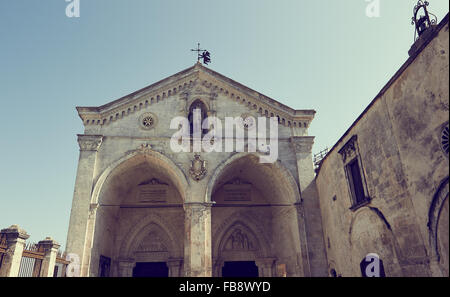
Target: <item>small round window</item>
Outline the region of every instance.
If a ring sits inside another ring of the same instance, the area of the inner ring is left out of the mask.
[[[449,123],[447,123],[442,127],[441,131],[440,138],[441,149],[443,150],[444,154],[449,155]]]
[[[252,116],[248,114],[245,114],[241,116],[241,117],[243,121],[243,125],[246,130],[251,130],[255,128],[256,128],[256,119]]]
[[[153,128],[156,124],[156,117],[154,114],[150,113],[146,113],[142,115],[141,115],[139,119],[139,123],[141,128],[145,130],[149,130]]]

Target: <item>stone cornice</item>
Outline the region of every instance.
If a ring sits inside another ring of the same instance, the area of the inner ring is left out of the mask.
[[[98,151],[102,142],[103,138],[103,136],[99,135],[78,135],[78,144],[79,142],[80,151]]]
[[[254,110],[262,116],[273,117],[279,117],[279,124],[289,127],[293,127],[308,128],[315,115],[315,110],[295,110],[222,75],[197,63],[196,65],[122,98],[102,106],[98,107],[76,107],[79,115],[85,125],[106,125],[157,103],[170,97],[177,96],[178,98],[196,86],[202,86],[215,96],[221,94]]]

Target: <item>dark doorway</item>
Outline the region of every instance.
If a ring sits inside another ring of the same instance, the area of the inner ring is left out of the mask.
[[[224,263],[224,267],[222,269],[222,277],[257,277],[259,276],[258,272],[258,268],[255,263],[254,261],[238,261],[234,262],[226,262]]]
[[[168,268],[165,262],[156,262],[154,263],[137,263],[135,268],[133,270],[133,277],[168,277],[169,273]]]

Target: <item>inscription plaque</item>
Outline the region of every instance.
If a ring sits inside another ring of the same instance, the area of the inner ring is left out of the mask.
[[[139,185],[138,192],[138,201],[142,202],[143,203],[163,203],[167,201],[167,195],[168,185],[166,184],[160,183],[160,182],[156,180],[152,180],[150,183],[146,184]]]
[[[225,184],[223,188],[224,190],[225,197],[224,198],[225,201],[235,202],[242,201],[251,201],[251,196],[252,188],[251,184],[246,184],[240,183],[238,184],[235,183],[231,184]]]

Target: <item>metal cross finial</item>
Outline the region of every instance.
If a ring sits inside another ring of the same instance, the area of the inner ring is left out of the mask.
[[[210,55],[210,53],[206,50],[200,48],[200,43],[198,43],[198,45],[197,49],[191,49],[191,51],[193,51],[197,52],[197,58],[198,58],[197,62],[200,62],[200,59],[203,59],[203,63],[207,65],[207,64],[211,62]]]

